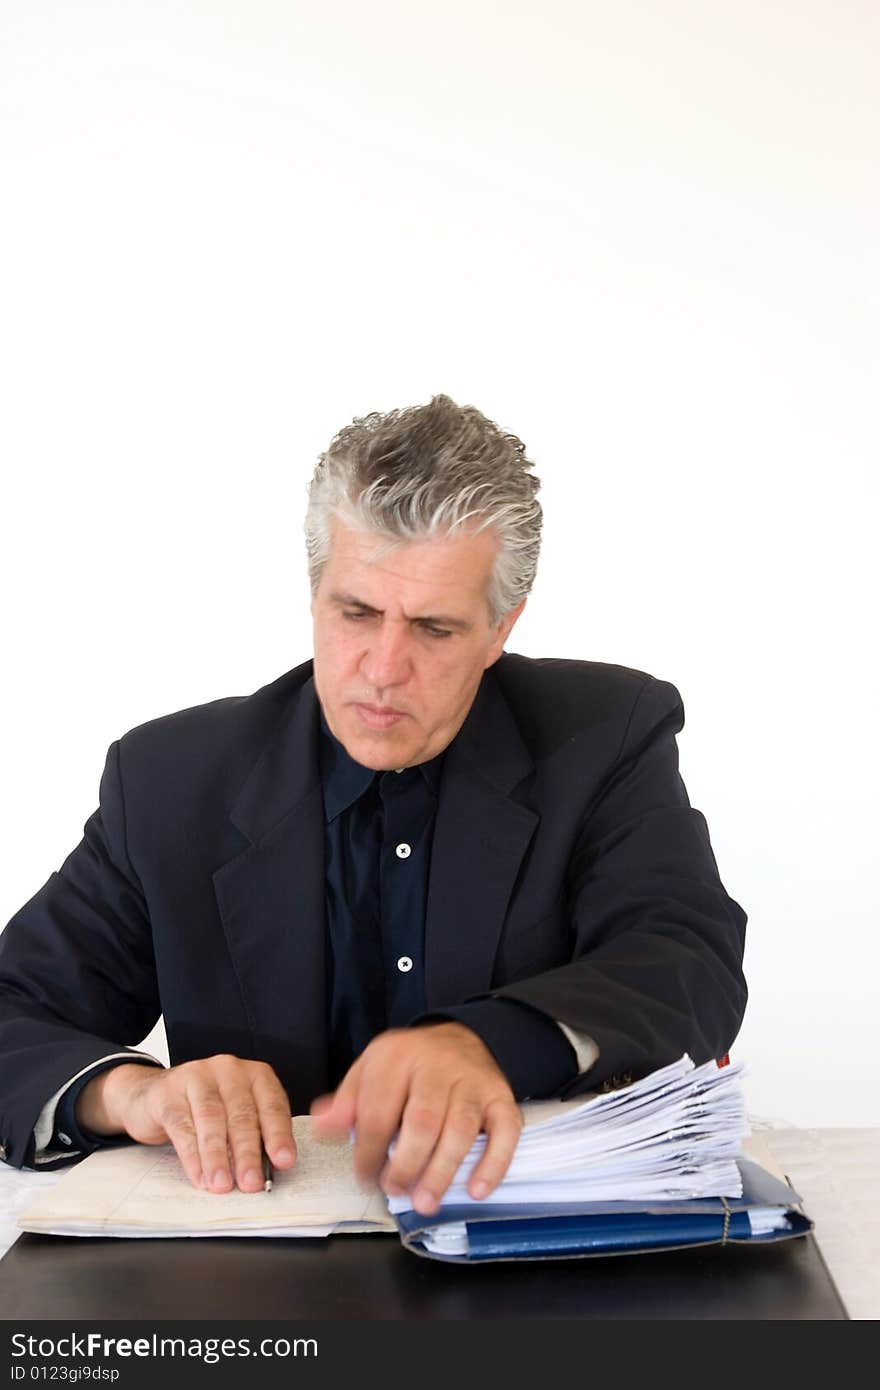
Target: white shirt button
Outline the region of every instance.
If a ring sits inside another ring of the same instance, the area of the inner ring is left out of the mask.
[[[395,852],[398,858],[405,859],[409,857],[411,853],[411,847],[408,843],[402,842],[396,846]]]
[[[72,1142],[70,1136],[64,1132],[58,1130],[58,1137],[61,1143],[67,1146],[70,1146]]]
[[[411,958],[407,956],[401,956],[397,962],[397,967],[400,972],[405,973],[409,972],[413,966],[413,962]]]

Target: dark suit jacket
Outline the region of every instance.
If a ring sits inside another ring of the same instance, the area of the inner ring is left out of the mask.
[[[328,1086],[322,796],[317,757],[318,705],[309,661],[249,696],[224,699],[157,719],[129,732],[109,748],[98,809],[86,823],[82,842],[0,936],[0,1139],[12,1164],[32,1161],[32,1128],[45,1101],[68,1079],[98,1057],[143,1039],[163,1013],[172,1063],[226,1052],[272,1064],[299,1114]],[[429,1010],[490,992],[517,999],[595,1038],[600,1061],[569,1093],[654,1069],[688,1051],[696,1063],[724,1054],[738,1031],[747,997],[741,966],[746,915],[722,887],[703,816],[689,804],[679,773],[675,736],[685,718],[675,687],[624,666],[505,655],[485,674],[469,715],[445,757],[432,852],[425,931],[426,989]]]

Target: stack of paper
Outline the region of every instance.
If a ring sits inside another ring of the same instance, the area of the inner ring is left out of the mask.
[[[740,1081],[742,1063],[719,1068],[713,1061],[697,1068],[688,1055],[621,1090],[600,1094],[584,1102],[534,1102],[524,1106],[525,1126],[506,1176],[493,1193],[478,1202],[467,1195],[467,1181],[487,1146],[485,1134],[476,1140],[444,1198],[443,1206],[485,1208],[489,1205],[517,1206],[614,1201],[671,1201],[709,1197],[742,1197],[742,1178],[736,1159],[749,1129]],[[410,1210],[409,1197],[389,1198],[389,1209],[395,1214]]]

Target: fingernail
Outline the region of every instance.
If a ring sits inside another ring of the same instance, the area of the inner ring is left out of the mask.
[[[483,1180],[477,1180],[473,1185],[471,1189],[471,1195],[478,1200],[487,1196],[489,1192],[489,1184]]]
[[[285,1147],[278,1150],[275,1157],[275,1161],[278,1166],[283,1166],[293,1161],[293,1151],[289,1148]]]
[[[386,1195],[396,1197],[402,1195],[405,1189],[397,1183],[389,1181],[386,1181],[384,1185],[384,1190]]]
[[[229,1174],[223,1170],[216,1170],[213,1176],[212,1183],[213,1186],[225,1186],[229,1184]]]
[[[426,1189],[420,1188],[414,1193],[413,1200],[413,1207],[422,1214],[432,1214],[436,1209],[438,1204],[433,1194]]]
[[[242,1185],[252,1187],[263,1186],[264,1180],[255,1168],[250,1168],[244,1174],[242,1180]]]

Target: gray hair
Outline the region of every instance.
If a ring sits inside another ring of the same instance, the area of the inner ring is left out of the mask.
[[[493,528],[500,542],[487,595],[492,626],[528,594],[534,581],[540,546],[542,512],[536,496],[540,485],[520,439],[503,431],[472,406],[460,407],[446,395],[437,395],[426,405],[358,417],[336,435],[326,452],[321,454],[310,485],[305,527],[310,584],[314,595],[329,553],[332,517],[357,530],[375,532],[388,542],[386,549],[451,533],[467,523],[470,533]]]

